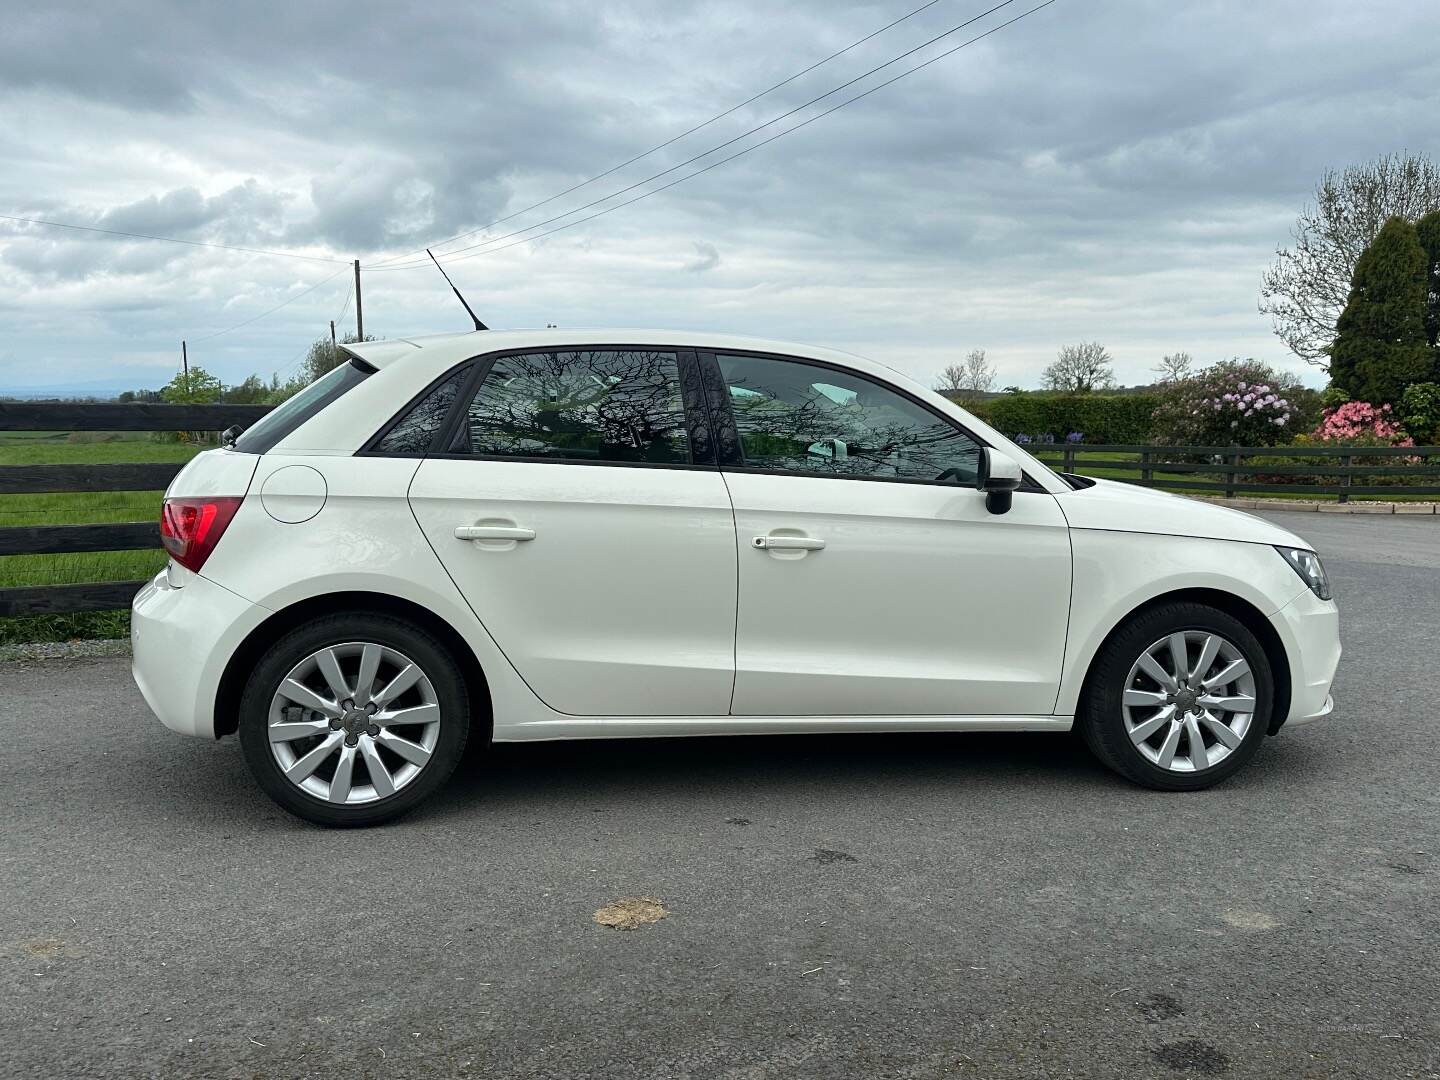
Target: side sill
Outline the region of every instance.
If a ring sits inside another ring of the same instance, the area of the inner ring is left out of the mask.
[[[798,717],[621,717],[567,718],[496,726],[494,742],[511,742],[575,739],[826,733],[947,732],[1067,732],[1073,727],[1073,716],[1004,716]]]

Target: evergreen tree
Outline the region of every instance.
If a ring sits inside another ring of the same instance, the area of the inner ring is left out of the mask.
[[[1430,346],[1435,347],[1440,336],[1440,211],[1432,211],[1419,219],[1415,224],[1417,237],[1425,253],[1427,265],[1427,302],[1425,322],[1426,335]]]
[[[1406,385],[1433,378],[1433,352],[1425,335],[1426,291],[1426,256],[1414,227],[1401,217],[1391,217],[1357,260],[1348,301],[1336,324],[1336,338],[1331,350],[1331,382],[1350,394],[1351,398],[1378,404],[1398,401]]]

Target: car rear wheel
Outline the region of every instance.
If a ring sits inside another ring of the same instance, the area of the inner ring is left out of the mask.
[[[324,616],[287,633],[263,655],[245,689],[240,706],[239,736],[247,763],[260,786],[285,809],[311,822],[331,826],[372,825],[395,818],[428,797],[448,779],[463,754],[470,721],[464,678],[446,648],[422,629],[400,619],[376,613],[347,613]]]
[[[1272,673],[1263,647],[1243,623],[1223,611],[1201,604],[1182,602],[1160,606],[1143,614],[1106,641],[1094,663],[1076,722],[1090,749],[1106,765],[1134,782],[1163,791],[1195,790],[1208,787],[1230,776],[1255,754],[1269,724],[1274,694]]]

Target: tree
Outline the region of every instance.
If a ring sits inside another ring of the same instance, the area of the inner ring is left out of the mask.
[[[143,403],[157,403],[163,400],[161,391],[152,389],[125,390],[118,395],[117,400],[122,403],[138,402]]]
[[[1194,362],[1193,358],[1188,352],[1180,351],[1163,356],[1161,362],[1151,370],[1155,372],[1160,376],[1159,382],[1164,383],[1176,382],[1187,378],[1192,374]]]
[[[1426,255],[1427,299],[1425,321],[1427,339],[1430,346],[1435,347],[1440,336],[1440,211],[1432,211],[1416,221],[1416,235]]]
[[[191,366],[187,372],[177,372],[173,379],[160,391],[161,398],[166,402],[176,404],[208,404],[220,400],[223,384],[219,378],[210,374],[198,366]]]
[[[301,366],[307,384],[327,373],[348,359],[343,352],[332,344],[329,338],[325,337],[313,342]],[[340,339],[339,344],[352,344],[362,340],[367,341],[377,340],[376,336],[367,334],[362,339],[352,334],[347,334]]]
[[[1390,154],[1370,163],[1348,166],[1342,173],[1326,172],[1315,192],[1315,203],[1304,208],[1293,229],[1294,247],[1277,249],[1276,259],[1262,279],[1260,310],[1271,315],[1274,331],[1297,356],[1312,364],[1327,368],[1336,332],[1336,321],[1344,306],[1357,260],[1388,219],[1398,216],[1412,223],[1440,207],[1440,169],[1425,155]]]
[[[939,375],[935,389],[940,392],[955,392],[977,394],[989,392],[996,379],[996,370],[987,360],[985,350],[976,348],[968,352],[961,363],[947,365]]]
[[[1407,385],[1430,380],[1434,373],[1434,352],[1426,340],[1427,261],[1415,228],[1401,217],[1392,217],[1357,261],[1348,301],[1338,320],[1331,359],[1331,382],[1355,399],[1374,403],[1397,403]]]
[[[1058,353],[1057,360],[1047,367],[1042,375],[1042,383],[1046,389],[1072,393],[1087,393],[1093,390],[1109,388],[1114,385],[1111,356],[1103,345],[1097,342],[1063,346]]]
[[[255,404],[264,403],[269,392],[269,388],[263,380],[256,374],[252,374],[240,383],[226,388],[220,399],[227,404]]]

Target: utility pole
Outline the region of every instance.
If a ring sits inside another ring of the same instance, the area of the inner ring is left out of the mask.
[[[183,383],[187,395],[189,390],[188,371],[188,355],[186,341],[182,339],[182,361]]]
[[[330,334],[332,346],[332,355],[336,354],[337,348],[335,325],[334,320],[330,320]]]
[[[354,261],[354,283],[357,331],[357,340],[364,341],[363,325],[363,314],[361,294],[360,263],[357,257]]]

